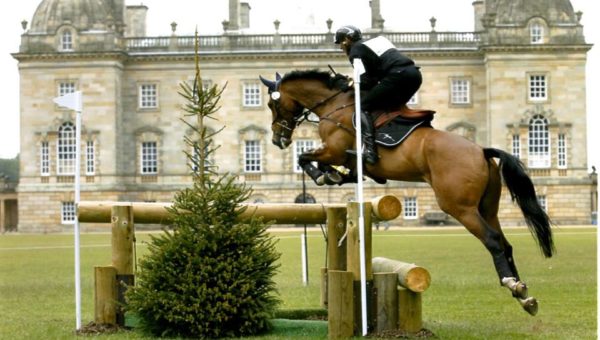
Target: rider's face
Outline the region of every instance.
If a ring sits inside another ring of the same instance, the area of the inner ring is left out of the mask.
[[[347,37],[341,42],[340,47],[345,54],[348,55],[349,55],[350,50],[352,43],[352,41]]]

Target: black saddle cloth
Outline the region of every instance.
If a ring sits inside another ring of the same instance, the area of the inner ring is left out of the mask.
[[[419,127],[431,127],[431,118],[421,119],[408,119],[400,117],[396,117],[391,121],[376,130],[375,135],[375,140],[377,144],[386,147],[394,147],[398,145],[408,137],[413,131]],[[353,118],[353,125],[355,121]]]

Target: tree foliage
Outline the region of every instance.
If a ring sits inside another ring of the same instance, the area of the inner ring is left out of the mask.
[[[211,138],[220,131],[209,133],[205,125],[206,119],[213,119],[219,108],[218,103],[225,87],[203,87],[198,60],[196,56],[196,76],[193,84],[182,83],[180,94],[185,100],[183,108],[186,114],[182,121],[194,131],[195,137],[186,137],[187,155],[193,180],[192,186],[178,192],[169,211],[172,218],[172,229],[151,238],[148,255],[140,261],[135,287],[127,291],[128,310],[136,315],[143,330],[153,335],[204,338],[235,337],[256,334],[269,329],[269,322],[279,301],[273,279],[276,272],[279,255],[275,250],[275,242],[267,232],[268,225],[258,218],[239,222],[238,217],[243,210],[240,204],[248,199],[253,190],[245,185],[236,183],[236,177],[228,174],[218,176],[216,165],[210,162],[210,155],[216,151]]]

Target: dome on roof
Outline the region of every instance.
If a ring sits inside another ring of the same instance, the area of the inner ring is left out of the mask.
[[[50,34],[55,33],[58,28],[65,24],[70,24],[80,31],[93,30],[107,30],[109,26],[107,23],[114,21],[113,9],[112,5],[114,1],[110,0],[43,0],[38,7],[32,19],[30,30],[31,33],[46,33]]]
[[[486,0],[486,13],[496,13],[496,24],[524,24],[533,17],[543,17],[550,25],[562,23],[577,23],[577,19],[570,0]]]

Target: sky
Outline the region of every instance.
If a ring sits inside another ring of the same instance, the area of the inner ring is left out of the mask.
[[[280,33],[311,32],[326,32],[326,19],[333,19],[333,29],[345,24],[351,24],[362,28],[370,27],[370,10],[368,0],[246,0],[251,5],[250,22],[253,33],[274,33],[273,21],[280,20]],[[13,158],[19,153],[19,82],[17,61],[10,54],[18,52],[23,19],[30,22],[41,0],[12,1],[0,14],[0,25],[2,36],[0,47],[0,73],[3,77],[2,106],[0,122],[0,158]],[[217,34],[222,32],[221,22],[228,19],[228,0],[199,1],[195,0],[126,0],[127,5],[145,5],[149,8],[147,16],[147,36],[165,36],[171,34],[171,22],[177,22],[177,34],[182,35],[192,34],[197,27],[200,34]],[[398,31],[427,31],[431,30],[429,18],[436,17],[436,31],[473,31],[474,26],[472,4],[473,0],[427,0],[411,1],[409,7],[406,0],[381,0],[382,14],[387,29]],[[600,166],[600,153],[597,148],[600,144],[600,95],[600,47],[596,46],[588,54],[587,70],[588,150],[588,170],[593,165]],[[582,22],[587,43],[595,44],[600,34],[600,11],[595,4],[598,0],[571,0],[574,10],[583,12]]]

